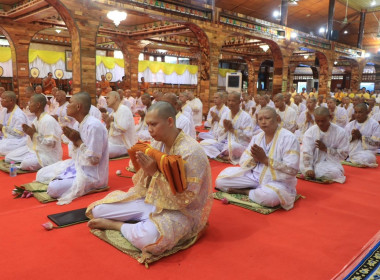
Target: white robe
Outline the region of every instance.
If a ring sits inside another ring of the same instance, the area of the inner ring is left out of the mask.
[[[378,148],[380,144],[380,126],[378,122],[373,119],[368,117],[366,121],[362,123],[357,122],[356,120],[350,122],[345,128],[346,132],[350,142],[349,147],[349,160],[354,163],[357,164],[365,165],[369,167],[377,167],[376,154]],[[353,129],[358,129],[362,135],[362,139],[353,141],[351,141],[352,137],[351,133]]]
[[[306,113],[309,111],[307,110],[301,113],[297,119],[297,125],[298,129],[295,132],[295,134],[299,142],[302,143],[302,139],[304,134],[309,128],[315,124],[315,121],[314,123],[308,122],[306,120]],[[312,112],[311,116],[314,121],[315,119],[314,114]]]
[[[146,124],[145,117],[143,118],[145,119],[139,121],[139,122],[135,127],[137,138],[138,141],[151,141],[152,138],[148,130],[148,125]],[[145,107],[144,109],[142,109],[145,113],[146,116],[147,111]]]
[[[28,122],[27,116],[24,113],[16,104],[14,108],[9,114],[6,108],[3,108],[0,113],[0,121],[3,126],[2,131],[2,140],[0,140],[0,155],[6,155],[10,152],[18,148],[26,145],[27,138],[22,129],[22,124],[27,124]]]
[[[58,198],[58,204],[68,204],[74,199],[83,195],[93,190],[106,187],[108,183],[108,176],[109,172],[108,167],[109,161],[107,131],[104,125],[98,120],[92,116],[87,115],[79,126],[79,130],[80,136],[83,142],[80,147],[74,147],[72,154],[72,159],[68,159],[43,168],[37,173],[36,180],[49,185],[48,190],[48,194],[53,197]]]
[[[224,103],[219,111],[216,106],[211,107],[209,111],[205,125],[206,127],[210,127],[210,131],[208,132],[203,132],[199,133],[198,137],[201,139],[216,139],[217,137],[217,131],[219,124],[219,122],[215,121],[216,122],[212,122],[212,119],[211,112],[213,112],[217,114],[219,118],[221,118],[223,114],[227,113],[230,110]]]
[[[242,104],[243,105],[244,103],[244,111],[251,115],[252,115],[252,108],[255,108],[256,106],[255,102],[252,100],[248,100],[247,102],[243,101]],[[242,105],[241,108],[243,107]]]
[[[213,139],[207,139],[200,142],[201,145],[204,149],[208,157],[215,158],[221,154],[229,155],[228,156],[232,164],[237,164],[242,154],[246,148],[250,141],[253,135],[253,125],[251,116],[247,113],[240,109],[232,120],[231,111],[229,111],[224,114],[219,122],[217,133],[217,140]],[[233,132],[225,132],[223,123],[224,119],[231,121],[233,126],[234,130]]]
[[[332,123],[336,124],[341,127],[343,128],[347,125],[348,121],[348,116],[347,112],[344,108],[336,106],[335,111],[334,110],[333,116]]]
[[[325,177],[326,178],[340,183],[344,183],[346,178],[344,175],[344,170],[341,164],[341,161],[346,159],[348,155],[349,145],[348,139],[344,130],[340,127],[330,122],[330,126],[327,132],[322,132],[316,124],[306,131],[303,138],[303,143],[301,149],[301,155],[300,170],[305,175],[307,170],[313,170],[317,178]],[[324,152],[316,148],[315,141],[320,140],[327,146],[327,152]]]
[[[133,116],[131,110],[127,107],[121,104],[120,104],[116,112],[111,113],[110,117],[113,116],[114,120],[110,125],[109,132],[109,157],[112,158],[127,154],[127,150],[131,147],[136,143],[136,133],[135,129]]]
[[[369,113],[368,116],[371,117],[379,113],[380,111],[379,106],[377,106],[375,105]]]
[[[345,106],[341,107],[346,110],[348,117],[349,121],[351,119],[354,113],[354,107],[352,103],[351,102],[347,108]]]
[[[294,103],[291,103],[295,105],[296,109],[295,111],[296,111],[298,117],[302,112],[303,112],[307,110],[307,109],[306,105],[301,102],[301,103],[298,104],[298,105]]]
[[[106,98],[103,96],[99,96],[97,100],[97,107],[98,109],[103,108],[107,109],[108,108]]]
[[[123,99],[123,103],[125,106],[124,101],[125,101],[129,103],[129,108],[130,108],[132,113],[136,112],[135,111],[136,103],[135,97],[134,99],[131,95],[129,98],[124,97]]]
[[[92,105],[91,105],[89,113],[90,115],[100,120],[102,120],[102,116],[100,110],[96,107]]]
[[[186,117],[184,115],[182,112],[178,112],[176,116],[176,127],[180,129],[186,134],[190,136],[194,139],[196,139],[196,131],[194,126],[191,126],[190,120]]]
[[[187,101],[188,107],[189,105],[192,110],[193,114],[193,119],[195,127],[196,126],[201,126],[202,124],[203,105],[200,99],[196,97],[192,100],[189,100]]]
[[[62,150],[61,141],[62,129],[56,120],[48,114],[44,112],[40,116],[38,120],[37,118],[32,122],[36,129],[36,133],[34,134],[32,139],[28,136],[27,145],[21,147],[11,152],[9,152],[5,159],[6,162],[21,162],[20,168],[24,170],[37,170],[43,167],[50,165],[59,161],[62,159]]]
[[[143,104],[141,98],[141,97],[137,98],[135,100],[135,107],[133,113],[134,114],[135,114],[140,110],[146,110],[146,106],[144,105]]]
[[[297,114],[295,110],[294,110],[290,107],[286,105],[285,109],[282,113],[279,109],[276,108],[277,115],[278,114],[281,118],[281,126],[290,131],[294,133],[296,129],[296,122]]]
[[[250,199],[259,204],[266,206],[273,207],[280,204],[284,209],[288,210],[292,208],[296,197],[296,187],[297,181],[296,176],[299,167],[300,149],[299,144],[295,136],[287,130],[279,126],[271,142],[267,146],[264,131],[254,136],[241,158],[239,163],[241,167],[231,167],[227,168],[220,173],[216,180],[216,187],[221,189],[226,188],[254,188],[249,193]],[[256,163],[252,157],[250,149],[255,144],[259,146],[266,152],[269,162],[268,166],[262,163]]]

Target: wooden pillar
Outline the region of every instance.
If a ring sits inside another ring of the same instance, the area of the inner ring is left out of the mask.
[[[364,60],[360,61],[352,61],[351,66],[350,88],[354,93],[360,89],[360,84],[362,80],[362,77],[365,64],[366,64]]]
[[[333,59],[329,59],[326,55],[320,52],[316,52],[316,57],[318,57],[320,66],[319,77],[319,86],[318,93],[322,94],[327,95],[330,93],[331,81],[332,72],[333,68]]]
[[[298,65],[293,64],[289,65],[289,72],[288,85],[289,83],[288,88],[290,92],[292,85],[293,87],[294,75],[294,74],[297,66]],[[297,91],[297,88],[296,89]]]
[[[360,22],[358,36],[357,47],[360,49],[362,49],[362,43],[364,34],[364,30],[366,15],[366,10],[361,10],[360,15]]]
[[[285,50],[282,53],[281,48],[278,47],[271,49],[272,51],[273,61],[273,65],[274,69],[273,74],[273,79],[272,94],[274,95],[278,93],[281,93],[287,90],[288,86],[288,67],[290,62],[291,52],[289,55],[289,51]]]
[[[286,0],[282,0],[281,5],[281,14],[280,25],[287,26],[288,10],[288,2],[290,1]]]
[[[143,47],[138,45],[138,44],[129,43],[127,47],[127,48],[129,55],[128,69],[125,70],[128,71],[129,75],[127,76],[127,81],[129,76],[129,81],[130,87],[132,91],[133,92],[137,91],[139,87],[138,72],[139,54],[143,51]]]
[[[376,65],[375,63],[376,78],[375,79],[375,89],[374,87],[375,91],[376,91],[380,92],[380,65]]]
[[[47,27],[36,24],[29,24],[19,23],[3,19],[0,22],[1,29],[7,38],[10,43],[12,59],[13,75],[13,89],[15,93],[19,96],[19,104],[23,104],[25,101],[25,97],[24,95],[26,87],[30,86],[29,75],[29,46],[32,39],[35,34],[39,31]]]
[[[335,9],[335,0],[329,0],[328,20],[327,31],[326,38],[331,41],[333,29],[333,24]]]

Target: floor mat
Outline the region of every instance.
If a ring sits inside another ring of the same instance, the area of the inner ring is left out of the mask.
[[[256,203],[249,199],[250,198],[246,195],[240,194],[230,194],[225,192],[219,191],[215,193],[212,194],[215,199],[225,201],[226,204],[231,204],[250,210],[254,211],[261,214],[267,215],[272,213],[279,209],[281,209],[281,206],[273,207],[266,207]],[[301,196],[301,195],[297,195],[296,198],[296,202]]]
[[[335,182],[329,179],[324,178],[324,177],[312,179],[312,178],[304,176],[304,175],[299,173],[299,174],[296,175],[297,178],[302,180],[309,181],[314,183],[323,184],[331,184]]]
[[[6,162],[5,162],[4,158],[3,160],[0,160],[0,170],[6,173],[9,173],[10,171],[10,164]],[[38,171],[33,171],[23,170],[19,168],[17,168],[17,174],[33,173]]]
[[[111,161],[112,161],[124,159],[128,159],[131,157],[128,155],[125,155],[117,157],[113,158],[108,159]]]
[[[344,165],[355,167],[362,168],[366,168],[369,166],[354,163],[349,161],[342,161],[341,164]]]

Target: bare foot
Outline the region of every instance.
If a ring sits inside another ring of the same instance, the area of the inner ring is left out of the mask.
[[[92,219],[88,222],[88,226],[92,229],[102,229],[106,230],[107,229],[112,230],[116,230],[120,231],[123,224],[123,222],[108,219],[100,218],[95,218],[97,219]]]

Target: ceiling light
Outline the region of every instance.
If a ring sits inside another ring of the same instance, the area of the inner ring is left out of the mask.
[[[324,27],[322,27],[319,29],[319,33],[325,33],[325,31],[326,31]]]
[[[337,65],[339,63],[336,61],[334,61],[334,65]]]
[[[348,34],[348,31],[346,30],[345,29],[344,34]]]
[[[262,48],[264,52],[268,52],[267,51],[269,48],[269,46],[267,45],[260,45],[260,48]]]
[[[125,20],[127,16],[127,13],[125,12],[120,12],[115,10],[107,13],[107,17],[114,22],[115,26],[117,26],[119,25],[121,21]]]
[[[371,2],[371,6],[376,6],[376,1],[374,0]]]
[[[293,38],[293,39],[297,37],[299,35],[295,32],[292,32],[291,34],[291,38]]]
[[[55,29],[55,32],[59,34],[61,31],[61,29]]]
[[[364,57],[368,58],[372,55],[370,53],[365,53]]]
[[[278,11],[274,11],[273,14],[274,17],[276,18],[280,17],[281,13]]]
[[[309,58],[309,55],[304,55],[304,58],[307,59]]]

